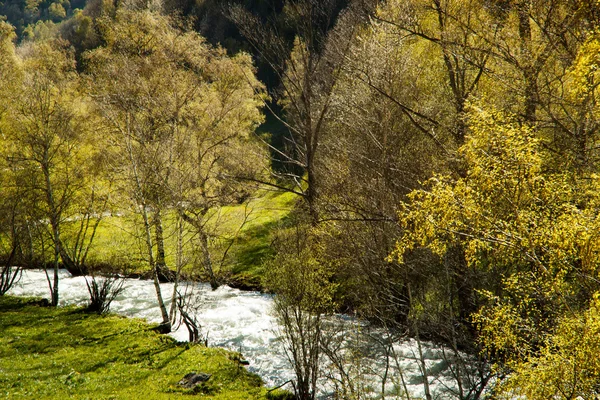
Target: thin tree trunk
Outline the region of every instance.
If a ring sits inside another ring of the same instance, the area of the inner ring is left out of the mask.
[[[319,214],[317,206],[317,188],[316,182],[317,180],[312,161],[311,161],[307,169],[308,182],[308,186],[306,192],[306,199],[308,206],[312,225],[315,226],[319,223]]]
[[[11,251],[4,265],[1,270],[0,275],[0,296],[3,295],[11,288],[20,272],[20,267],[13,266],[13,262],[17,252],[17,250],[20,246],[15,232],[14,225],[14,220],[13,218],[12,241]]]
[[[55,307],[58,306],[59,298],[59,289],[58,291],[59,279],[58,273],[59,267],[59,254],[58,245],[59,244],[55,243],[54,260],[54,266],[53,271],[54,275],[51,295],[52,299],[51,300],[51,305]]]
[[[167,333],[171,332],[171,325],[169,316],[163,299],[158,276],[157,264],[154,259],[152,238],[150,222],[148,216],[148,207],[143,192],[139,174],[138,171],[138,163],[133,154],[133,151],[129,133],[130,116],[128,114],[127,119],[127,135],[125,138],[127,149],[137,190],[136,197],[137,203],[142,205],[142,215],[144,224],[145,238],[149,259],[149,263],[153,271],[153,279],[158,302],[163,321],[161,325],[161,330],[163,333]]]
[[[203,258],[203,264],[205,271],[208,275],[210,283],[213,290],[217,289],[220,285],[214,273],[212,261],[209,250],[208,241],[208,236],[204,230],[204,228],[198,219],[195,219],[191,217],[182,210],[179,210],[179,214],[182,219],[189,224],[195,229],[199,236],[200,244],[201,249]],[[207,210],[206,209],[202,215],[204,215]]]
[[[156,259],[156,268],[159,275],[159,280],[167,281],[169,280],[168,271],[166,263],[164,240],[164,234],[163,230],[162,221],[161,211],[157,210],[154,214],[154,218],[153,223],[155,231],[155,236],[157,252]]]
[[[530,0],[522,0],[517,6],[519,25],[520,48],[521,56],[525,59],[523,60],[524,96],[525,118],[527,122],[533,123],[536,119],[537,97],[537,72],[534,67],[534,63],[532,51],[532,35],[529,11],[530,5]]]
[[[419,355],[419,359],[420,367],[422,373],[423,379],[424,392],[426,400],[432,400],[427,373],[427,369],[422,350],[422,347],[420,338],[418,325],[418,321],[415,321],[414,325],[415,335]],[[410,298],[412,304],[412,293],[409,285],[408,289]]]
[[[218,282],[214,273],[211,257],[209,252],[208,243],[208,237],[205,232],[201,231],[200,234],[201,248],[203,256],[203,262],[205,270],[209,276],[210,285],[213,290],[216,290],[220,286]]]
[[[50,212],[50,223],[52,231],[52,238],[54,246],[54,261],[53,270],[54,274],[53,281],[51,285],[51,305],[55,307],[58,305],[59,297],[58,286],[59,282],[58,271],[59,267],[60,245],[60,214],[55,203],[53,186],[51,181],[47,158],[47,154],[41,166],[44,175],[46,187],[45,188],[47,205]]]
[[[177,222],[177,242],[176,265],[176,273],[172,296],[171,302],[170,315],[170,321],[174,325],[177,311],[177,298],[178,286],[184,262],[183,259],[183,221],[180,215],[178,215]]]
[[[144,223],[146,242],[150,264],[153,269],[153,279],[158,303],[163,321],[161,325],[161,331],[168,334],[171,330],[171,325],[169,316],[163,299],[158,276],[158,266],[154,259],[152,239],[151,236],[151,228],[148,216],[147,207],[144,203],[142,206],[142,212]]]

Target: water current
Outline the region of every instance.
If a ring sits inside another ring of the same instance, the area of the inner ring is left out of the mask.
[[[283,345],[278,334],[279,328],[272,312],[272,296],[255,292],[243,291],[223,285],[213,292],[208,284],[194,283],[194,288],[200,300],[197,318],[202,326],[202,335],[207,336],[209,346],[221,347],[240,352],[250,363],[248,369],[261,377],[267,386],[276,386],[294,378],[293,370],[286,356]],[[160,315],[153,283],[147,280],[125,279],[124,289],[111,305],[111,311],[124,316],[142,318],[150,322],[160,322]],[[392,346],[397,356],[388,374],[391,382],[399,367],[402,371],[404,380],[402,387],[408,388],[411,398],[424,398],[424,388],[418,353],[417,343],[413,340],[404,340]],[[431,391],[435,398],[453,398],[450,392],[456,388],[446,351],[430,343],[423,343],[422,352],[427,368]],[[71,277],[67,271],[60,271],[60,305],[87,305],[88,294],[84,277]],[[45,273],[41,270],[25,270],[21,279],[8,294],[24,296],[50,297]],[[385,372],[385,362],[371,360],[366,376],[373,384],[375,392],[380,385],[376,383]],[[354,329],[359,324],[351,318],[339,316],[334,319],[337,325]],[[183,325],[170,334],[179,341],[188,340],[188,331]],[[161,284],[164,298],[169,297],[173,289],[173,283]],[[321,398],[326,398],[332,386],[324,381],[321,385]]]

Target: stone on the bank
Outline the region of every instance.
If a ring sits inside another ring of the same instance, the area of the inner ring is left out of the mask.
[[[178,384],[186,388],[192,389],[198,385],[209,380],[211,376],[211,374],[191,372],[187,374],[180,380]]]

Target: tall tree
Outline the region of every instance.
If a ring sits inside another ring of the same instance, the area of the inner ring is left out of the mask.
[[[267,183],[285,190],[290,190],[302,197],[315,225],[319,219],[318,201],[319,185],[317,166],[319,149],[330,115],[332,90],[341,67],[345,63],[350,41],[355,31],[365,19],[368,2],[354,1],[339,15],[339,6],[335,1],[291,0],[284,4],[282,20],[277,23],[270,21],[266,24],[256,15],[251,14],[239,6],[233,6],[229,12],[230,18],[234,20],[242,33],[260,54],[260,58],[274,69],[282,86],[273,94],[282,110],[279,119],[290,132],[281,148],[270,145],[276,159],[285,165],[284,172],[274,174],[275,178],[289,182],[287,186],[272,182]],[[297,33],[292,44],[286,36],[288,31]]]
[[[600,225],[595,211],[597,202],[597,177],[581,177],[566,171],[551,174],[545,167],[548,155],[534,129],[520,124],[498,112],[482,110],[474,107],[471,113],[470,126],[471,134],[460,151],[467,165],[467,176],[456,180],[446,176],[437,176],[430,180],[428,189],[412,192],[400,215],[404,232],[398,241],[395,253],[402,260],[414,248],[425,247],[442,259],[447,257],[448,250],[458,245],[465,249],[465,261],[469,269],[485,274],[487,279],[478,281],[479,291],[476,319],[481,341],[487,346],[487,354],[502,362],[521,363],[536,355],[564,317],[572,317],[588,305],[594,293],[600,289],[595,277],[599,266],[594,255],[598,250],[597,233]]]
[[[521,119],[529,124],[537,124],[540,128],[537,133],[543,138],[546,144],[556,155],[554,169],[570,168],[591,171],[595,162],[594,143],[599,128],[589,113],[595,100],[591,97],[574,98],[569,95],[572,85],[572,69],[580,48],[598,24],[597,4],[592,1],[553,0],[549,1],[524,0],[507,2],[501,1],[486,1],[490,24],[495,27],[494,35],[489,35],[484,29],[479,35],[490,47],[489,74],[492,78],[481,93],[484,97],[497,106],[519,115]]]
[[[1,154],[0,163],[0,188],[2,195],[0,202],[0,238],[0,256],[1,260],[0,273],[0,295],[8,291],[19,275],[19,268],[14,265],[19,261],[18,259],[24,243],[22,232],[25,211],[22,206],[24,202],[22,190],[17,186],[4,154]],[[21,71],[15,51],[14,42],[15,38],[14,27],[0,20],[0,79],[3,83],[0,93],[0,147],[5,148],[9,145],[4,141],[8,138],[4,135],[3,116],[10,108],[9,104],[11,97],[22,78]]]
[[[27,207],[37,208],[49,226],[49,233],[53,246],[55,272],[53,282],[49,282],[51,288],[53,305],[58,304],[58,274],[59,260],[74,275],[85,274],[85,268],[73,260],[65,245],[62,231],[66,218],[71,217],[79,195],[85,184],[87,161],[92,149],[85,120],[86,107],[78,91],[78,85],[73,56],[65,43],[57,40],[27,45],[21,49],[23,64],[23,79],[16,86],[9,103],[10,109],[5,115],[5,136],[8,140],[5,155],[20,174],[25,174],[27,189],[33,202]]]
[[[221,49],[211,47],[197,34],[177,26],[178,21],[152,12],[119,10],[114,20],[106,18],[99,21],[106,46],[89,53],[86,60],[92,92],[113,143],[113,166],[122,177],[121,186],[130,197],[132,209],[142,216],[146,257],[152,269],[156,291],[165,329],[170,330],[170,321],[158,280],[167,273],[164,230],[164,216],[170,210],[177,210],[197,233],[203,257],[203,264],[215,288],[217,284],[211,265],[205,219],[210,207],[232,201],[241,190],[239,186],[226,180],[225,176],[237,169],[260,168],[262,151],[248,140],[248,135],[262,119],[258,109],[261,87],[254,77],[250,59],[243,54],[231,59]],[[238,155],[243,151],[247,153],[246,159]]]
[[[479,0],[462,1],[452,0],[412,0],[404,2],[394,1],[387,2],[375,16],[377,22],[373,28],[388,36],[386,46],[400,46],[410,49],[407,56],[420,58],[420,68],[427,64],[429,68],[418,71],[416,79],[423,79],[425,74],[436,83],[435,92],[428,94],[447,104],[447,109],[442,111],[450,115],[440,114],[440,106],[431,108],[412,103],[408,97],[390,92],[388,88],[375,80],[370,80],[367,69],[362,71],[366,80],[376,90],[391,100],[413,120],[413,124],[424,133],[445,130],[450,133],[455,143],[462,145],[466,131],[463,116],[466,100],[477,92],[479,84],[487,68],[490,44],[483,41],[478,37],[480,30],[489,30],[488,16]],[[434,56],[418,57],[429,52]],[[494,35],[495,27],[491,28],[490,36]]]

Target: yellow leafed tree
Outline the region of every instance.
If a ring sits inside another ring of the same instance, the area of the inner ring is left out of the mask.
[[[477,292],[483,305],[472,318],[485,354],[508,371],[515,371],[509,380],[526,391],[535,387],[542,374],[559,355],[573,364],[582,355],[576,346],[564,347],[571,328],[576,325],[582,330],[593,329],[596,307],[587,308],[593,296],[600,288],[597,282],[600,265],[598,261],[600,224],[596,211],[600,203],[600,177],[596,175],[582,177],[569,172],[553,173],[546,169],[548,155],[534,129],[517,123],[501,113],[469,106],[469,136],[459,152],[466,165],[466,177],[457,179],[446,176],[436,176],[428,182],[426,189],[414,191],[399,213],[404,231],[393,254],[402,260],[403,255],[415,248],[426,248],[441,258],[457,246],[463,248],[468,267],[496,277],[497,282],[486,282]],[[589,371],[582,369],[574,379],[580,382],[586,381]],[[511,391],[515,385],[500,386]],[[561,395],[556,384],[555,395]]]

